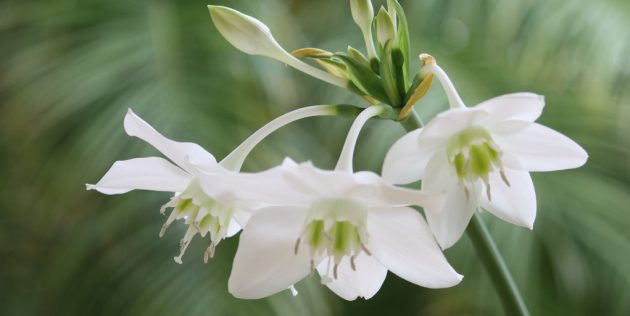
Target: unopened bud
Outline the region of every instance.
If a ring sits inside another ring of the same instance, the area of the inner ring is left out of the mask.
[[[376,17],[377,35],[377,39],[379,43],[384,47],[387,41],[392,41],[396,39],[396,31],[391,17],[385,9],[382,6]]]

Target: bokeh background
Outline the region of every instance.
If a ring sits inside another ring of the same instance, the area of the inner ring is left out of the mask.
[[[197,1],[151,0],[135,1],[75,0],[1,0],[0,9],[0,315],[501,315],[501,305],[466,236],[446,253],[453,266],[466,277],[458,287],[433,291],[409,284],[390,273],[381,291],[370,301],[347,302],[335,296],[312,277],[296,285],[301,294],[294,298],[287,291],[263,300],[249,301],[232,298],[225,288],[238,238],[223,241],[213,261],[206,265],[201,258],[208,241],[195,238],[180,266],[173,262],[184,227],[174,224],[162,240],[157,235],[165,218],[157,211],[170,195],[156,192],[134,192],[113,197],[85,191],[84,184],[96,182],[115,160],[158,154],[148,145],[123,133],[122,120],[129,107],[171,138],[197,142],[220,158],[265,122],[292,109],[313,104],[362,102],[347,92],[322,83],[274,61],[246,55],[234,49],[216,32],[205,6],[207,2],[231,6],[266,22],[286,49],[314,46],[333,51],[345,50],[348,44],[363,50],[362,37],[351,19],[348,1],[333,0]],[[538,195],[538,217],[533,232],[484,216],[534,315],[630,315],[630,37],[630,2],[623,0],[592,1],[588,0],[422,0],[402,2],[410,21],[412,55],[429,51],[448,72],[469,105],[508,92],[531,91],[546,95],[547,106],[540,121],[578,141],[591,155],[586,166],[576,170],[533,175]],[[245,170],[256,171],[278,164],[284,156],[313,161],[320,167],[333,167],[351,119],[347,118],[314,118],[290,125],[263,142],[246,162]],[[379,171],[386,150],[404,131],[394,122],[371,122],[359,141],[356,168]],[[443,92],[435,86],[417,108],[425,120],[447,106]]]

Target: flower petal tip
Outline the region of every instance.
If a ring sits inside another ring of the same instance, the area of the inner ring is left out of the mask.
[[[90,184],[85,184],[86,188],[86,190],[96,190],[96,185]]]

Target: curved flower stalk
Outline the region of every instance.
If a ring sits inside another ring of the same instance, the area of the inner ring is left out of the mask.
[[[431,56],[421,55],[424,63],[423,72],[432,74],[439,79],[447,94],[451,109],[438,115],[424,127],[407,134],[397,141],[388,152],[383,167],[383,178],[397,184],[404,184],[422,180],[422,190],[447,192],[447,202],[439,208],[425,207],[428,222],[442,248],[448,248],[460,238],[475,211],[480,206],[507,222],[532,229],[536,213],[536,199],[534,187],[529,172],[561,170],[579,167],[586,162],[588,155],[579,145],[560,133],[534,122],[541,115],[544,105],[544,97],[531,93],[517,93],[500,96],[486,101],[472,108],[467,108],[457,93],[447,75],[435,62]]]
[[[225,177],[237,174],[246,156],[262,139],[277,129],[293,121],[311,116],[336,115],[341,111],[345,113],[348,109],[336,106],[323,105],[302,108],[279,117],[266,125],[247,139],[219,164],[212,155],[197,144],[176,142],[166,138],[130,110],[125,117],[124,124],[125,131],[131,136],[135,136],[147,142],[164,154],[171,161],[158,157],[138,158],[116,162],[96,185],[87,185],[87,190],[96,190],[105,194],[122,194],[136,189],[176,193],[160,210],[163,214],[168,207],[172,210],[160,232],[160,238],[175,220],[182,219],[188,227],[184,237],[180,242],[180,254],[173,259],[178,263],[182,263],[181,259],[194,236],[199,233],[203,237],[210,235],[211,243],[204,255],[205,262],[213,256],[216,245],[222,240],[239,232],[255,209],[260,207],[260,203],[249,203],[241,200],[247,199],[247,190],[234,194],[227,188],[218,183],[213,184],[215,194],[209,195],[202,190],[199,184],[201,174],[197,171],[201,167],[208,173]]]
[[[353,173],[350,162],[358,133],[365,121],[381,112],[383,106],[375,106],[367,109],[358,116],[349,133],[338,168],[332,171],[317,169],[310,162],[298,164],[287,158],[281,166],[258,174],[238,175],[244,179],[233,178],[229,181],[248,184],[247,189],[266,192],[258,198],[271,205],[254,213],[242,233],[228,285],[230,291],[235,297],[252,299],[265,297],[289,288],[315,270],[320,274],[322,282],[342,298],[352,301],[358,297],[371,298],[381,286],[388,270],[413,283],[430,288],[440,288],[456,285],[462,278],[447,262],[422,216],[407,205],[415,205],[437,208],[443,203],[442,195],[400,188],[391,185],[372,172]],[[270,190],[264,180],[270,173],[279,174],[285,183],[280,189]],[[201,183],[219,181],[219,178],[204,177]]]
[[[250,55],[260,55],[272,58],[282,62],[294,68],[321,80],[346,89],[349,83],[346,79],[335,76],[307,64],[296,58],[279,45],[266,25],[260,21],[252,17],[230,8],[222,6],[215,6],[209,5],[208,7],[214,24],[225,39],[238,49]]]

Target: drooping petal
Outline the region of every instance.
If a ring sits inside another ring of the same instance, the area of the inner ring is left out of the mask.
[[[353,270],[349,257],[344,257],[339,264],[337,271],[337,278],[326,284],[334,293],[346,300],[352,301],[358,297],[362,297],[368,299],[374,296],[378,291],[382,285],[387,275],[387,270],[379,261],[363,252],[355,258],[354,262],[356,270]],[[330,256],[319,264],[317,269],[322,278],[326,278],[332,275],[332,270],[334,265]]]
[[[440,153],[431,159],[427,167],[427,173],[422,185],[422,190],[433,191],[446,191],[447,194],[445,203],[439,207],[425,207],[425,214],[432,231],[441,247],[445,249],[450,247],[460,239],[477,207],[478,202],[481,189],[480,184],[476,183],[469,185],[466,190],[459,182],[455,173],[447,161],[445,153]]]
[[[588,155],[582,147],[567,137],[547,127],[536,123],[532,123],[519,132],[502,135],[496,135],[495,140],[501,150],[517,158],[519,164],[514,166],[508,164],[507,167],[530,171],[548,171],[568,169],[580,167],[586,162]]]
[[[545,103],[544,96],[532,93],[518,93],[508,94],[496,97],[483,102],[474,107],[476,109],[480,109],[486,111],[489,115],[484,121],[485,125],[490,125],[507,120],[518,120],[530,122],[534,122],[542,113]]]
[[[491,201],[484,195],[482,195],[481,202],[481,206],[496,216],[510,223],[532,229],[535,220],[537,204],[534,186],[531,177],[528,172],[508,169],[504,170],[506,179],[509,181],[510,186],[504,183],[498,171],[491,173],[489,177],[489,181],[491,188]]]
[[[188,162],[192,159],[197,162],[204,162],[209,165],[216,165],[216,160],[212,155],[200,146],[194,143],[182,142],[176,142],[165,137],[157,131],[150,125],[139,117],[130,108],[124,120],[125,131],[128,135],[137,137],[150,144],[176,164],[193,175],[196,169]]]
[[[441,288],[453,286],[459,283],[462,278],[450,265],[447,261],[432,235],[428,226],[423,217],[414,209],[406,207],[392,207],[394,208],[371,209],[368,216],[368,232],[370,237],[367,245],[373,256],[381,262],[387,269],[406,280],[421,286],[431,288]]]
[[[394,184],[407,184],[423,179],[424,169],[428,161],[432,154],[426,151],[421,151],[418,146],[419,136],[423,129],[416,129],[400,138],[389,150],[386,155],[382,169],[382,175],[384,179]]]
[[[258,211],[251,218],[241,234],[239,246],[234,259],[232,270],[228,284],[229,292],[238,298],[251,299],[256,299],[265,297],[287,289],[310,273],[310,255],[307,249],[302,249],[295,254],[295,244],[300,235],[308,210],[290,207],[269,207]]]
[[[121,161],[116,161],[96,185],[87,185],[87,190],[96,190],[105,194],[122,194],[137,189],[144,190],[174,192],[180,192],[186,189],[192,178],[192,176],[163,158],[155,157],[149,157],[145,158],[138,158]]]

